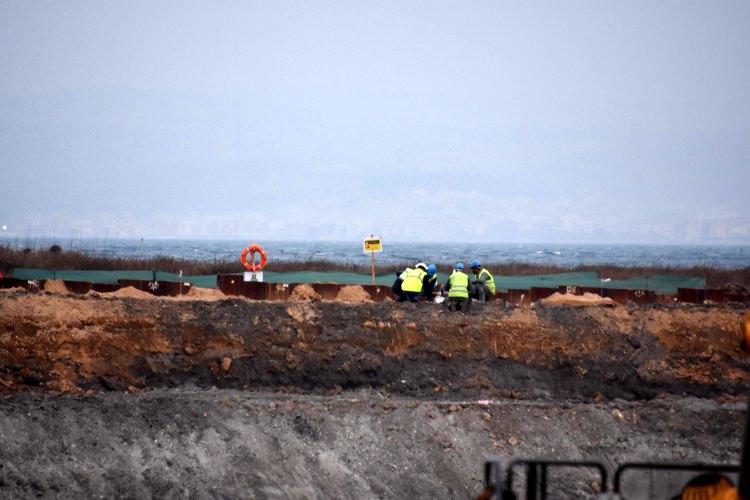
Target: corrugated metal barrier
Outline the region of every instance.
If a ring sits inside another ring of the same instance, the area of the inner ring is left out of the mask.
[[[578,295],[585,293],[595,293],[623,304],[630,302],[640,304],[654,303],[671,304],[676,302],[700,304],[709,301],[713,303],[725,303],[729,302],[750,303],[750,296],[721,289],[697,288],[678,288],[677,294],[658,294],[651,290],[571,286],[558,287],[532,287],[528,289],[511,289],[497,292],[493,298],[520,305],[528,304],[547,297],[556,292]],[[69,292],[77,294],[84,294],[91,290],[102,293],[111,292],[130,286],[157,296],[174,296],[188,294],[193,285],[185,282],[120,279],[116,284],[94,283],[85,281],[65,280],[65,285]],[[250,299],[280,301],[288,300],[296,287],[302,284],[289,283],[243,282],[242,275],[226,274],[217,276],[217,286],[226,296],[242,296]],[[5,289],[19,287],[31,292],[43,292],[46,280],[27,280],[12,278],[0,278],[0,288]],[[310,283],[310,287],[325,300],[335,300],[339,292],[345,285],[329,283]],[[382,285],[359,285],[368,293],[373,301],[393,300],[395,297],[390,287]]]

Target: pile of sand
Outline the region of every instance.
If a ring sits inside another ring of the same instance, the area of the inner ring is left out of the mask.
[[[337,301],[361,303],[364,302],[371,302],[372,300],[370,295],[362,286],[356,285],[349,286],[345,286],[340,289],[336,297]]]
[[[44,290],[51,293],[62,294],[67,294],[68,291],[66,286],[62,280],[46,280],[44,284]]]
[[[288,300],[297,301],[318,301],[322,300],[321,295],[314,291],[313,287],[308,284],[298,284],[293,290]]]
[[[177,298],[187,298],[193,300],[199,300],[212,301],[227,299],[226,295],[217,288],[204,288],[192,286],[188,293]]]
[[[26,292],[26,289],[22,287],[18,286],[19,287],[1,288],[0,289],[0,293],[5,293]]]
[[[546,298],[539,300],[539,304],[547,306],[572,306],[576,307],[585,306],[614,306],[615,302],[610,298],[604,298],[597,294],[587,292],[582,295],[563,294],[556,292]]]
[[[122,288],[114,292],[107,293],[102,295],[113,297],[124,298],[151,299],[155,299],[155,296],[147,292],[139,290],[132,286],[127,286],[129,287]]]

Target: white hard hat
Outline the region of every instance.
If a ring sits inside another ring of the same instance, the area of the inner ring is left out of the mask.
[[[419,262],[416,266],[416,268],[420,268],[424,270],[425,271],[427,271],[427,264],[426,264],[423,262]]]

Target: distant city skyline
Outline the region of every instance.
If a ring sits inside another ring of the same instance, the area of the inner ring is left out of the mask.
[[[356,221],[328,220],[318,221],[299,219],[275,220],[266,218],[260,214],[249,214],[245,217],[224,215],[204,215],[196,213],[183,214],[158,214],[149,218],[123,217],[107,214],[84,217],[68,217],[63,214],[55,217],[31,216],[22,217],[20,223],[1,224],[0,237],[19,239],[29,238],[63,242],[79,238],[138,239],[227,239],[345,241],[357,241],[369,234],[377,234],[392,241],[452,241],[443,234],[414,234],[411,224],[376,224],[372,226]],[[597,223],[572,216],[564,216],[555,227],[543,221],[527,223],[514,229],[500,220],[494,224],[486,221],[475,225],[460,222],[446,228],[448,232],[461,229],[476,237],[465,241],[488,241],[500,243],[669,244],[724,244],[737,245],[750,244],[750,220],[726,214],[696,219],[688,224],[657,222],[642,222],[623,227],[602,227]]]

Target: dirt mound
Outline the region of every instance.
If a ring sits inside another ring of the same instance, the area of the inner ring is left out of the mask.
[[[556,292],[546,298],[539,300],[539,304],[546,306],[572,306],[576,307],[591,306],[614,306],[615,302],[610,298],[604,298],[597,294],[587,292],[582,295],[563,294]]]
[[[306,284],[300,284],[295,287],[290,295],[289,300],[296,301],[318,301],[322,300],[321,295],[316,292],[310,285]]]
[[[204,300],[221,300],[227,298],[226,295],[217,288],[208,288],[192,287],[190,291],[187,295],[192,298],[198,298]]]
[[[9,288],[0,288],[0,293],[6,293],[10,294],[11,293],[22,292],[26,292],[26,290],[22,287],[13,287]]]
[[[114,292],[106,293],[101,295],[108,297],[128,298],[147,299],[155,299],[156,297],[150,293],[139,290],[132,286],[127,286],[129,287],[122,288]]]
[[[44,284],[44,291],[51,292],[49,293],[54,293],[67,294],[68,290],[66,286],[62,280],[46,280]]]
[[[744,298],[750,297],[750,291],[745,287],[739,284],[733,283],[729,283],[724,286],[721,289],[731,294],[737,295]]]
[[[191,300],[200,300],[211,301],[222,300],[227,298],[225,294],[218,289],[210,288],[205,288],[197,287],[193,286],[187,294],[182,296],[178,296],[178,298],[187,298]]]
[[[372,301],[370,294],[359,285],[354,285],[350,286],[345,286],[340,289],[335,300],[345,302],[352,302],[359,303]]]

